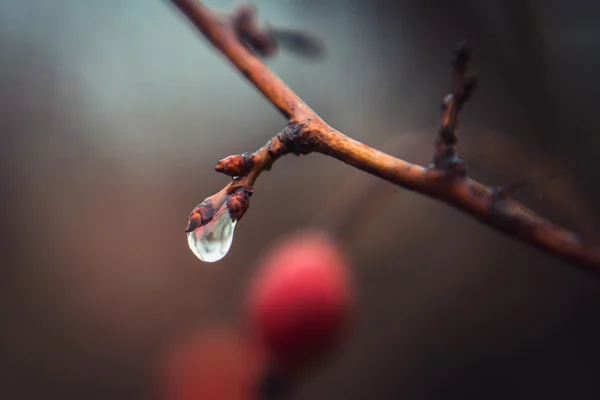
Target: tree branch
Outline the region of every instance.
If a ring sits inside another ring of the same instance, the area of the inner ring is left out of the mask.
[[[489,188],[467,177],[465,163],[456,157],[456,139],[457,116],[463,104],[470,96],[476,82],[466,69],[465,49],[459,51],[456,55],[453,93],[446,98],[439,138],[436,143],[436,152],[431,167],[427,168],[398,159],[350,138],[339,132],[326,123],[241,42],[230,19],[221,19],[198,0],[171,0],[198,29],[283,115],[289,122],[287,127],[256,152],[231,156],[220,161],[215,169],[233,177],[232,182],[221,191],[205,200],[192,211],[186,231],[190,232],[210,222],[214,214],[226,204],[233,219],[239,220],[247,209],[254,184],[261,172],[269,169],[278,158],[289,153],[299,154],[320,153],[333,157],[352,166],[405,188],[442,201],[470,215],[485,224],[513,238],[534,246],[551,255],[600,274],[600,246],[586,242],[576,234],[537,215],[523,205],[509,198],[504,191]],[[456,162],[441,162],[444,154]]]

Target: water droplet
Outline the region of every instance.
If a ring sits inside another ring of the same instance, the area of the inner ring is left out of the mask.
[[[208,223],[188,233],[188,244],[192,252],[201,260],[205,262],[216,262],[223,258],[228,252],[233,241],[234,229],[238,220],[233,221],[225,203]]]

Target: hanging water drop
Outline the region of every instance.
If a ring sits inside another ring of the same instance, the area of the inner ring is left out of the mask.
[[[225,203],[224,204],[208,223],[199,227],[188,233],[188,244],[192,252],[201,260],[205,262],[216,262],[223,258],[228,252],[232,244],[234,232],[237,220],[233,220]]]

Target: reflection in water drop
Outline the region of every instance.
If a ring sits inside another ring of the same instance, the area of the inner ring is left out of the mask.
[[[188,244],[193,253],[201,260],[205,262],[216,262],[223,258],[228,252],[232,244],[234,231],[237,221],[233,221],[225,204],[214,216],[210,222],[188,233]]]

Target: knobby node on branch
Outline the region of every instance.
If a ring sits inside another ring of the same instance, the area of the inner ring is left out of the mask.
[[[282,41],[268,28],[262,28],[257,22],[254,10],[242,5],[228,18],[219,17],[198,0],[171,0],[189,20],[280,112],[288,121],[287,127],[256,152],[230,156],[220,161],[215,169],[232,177],[232,181],[222,190],[196,206],[190,215],[187,230],[190,248],[203,261],[217,261],[229,251],[235,225],[247,211],[256,180],[264,170],[269,170],[277,159],[289,153],[299,155],[315,152],[327,155],[402,187],[445,202],[508,236],[534,246],[551,255],[600,274],[600,247],[584,240],[574,233],[543,218],[508,196],[508,190],[492,189],[468,177],[467,164],[457,156],[459,113],[477,85],[476,74],[468,69],[471,54],[465,43],[460,44],[454,55],[452,92],[443,101],[441,127],[436,141],[433,159],[428,168],[406,162],[352,139],[331,127],[325,122],[272,72],[257,56],[270,56]],[[295,34],[296,41],[310,48],[310,44],[323,49],[300,34]]]

